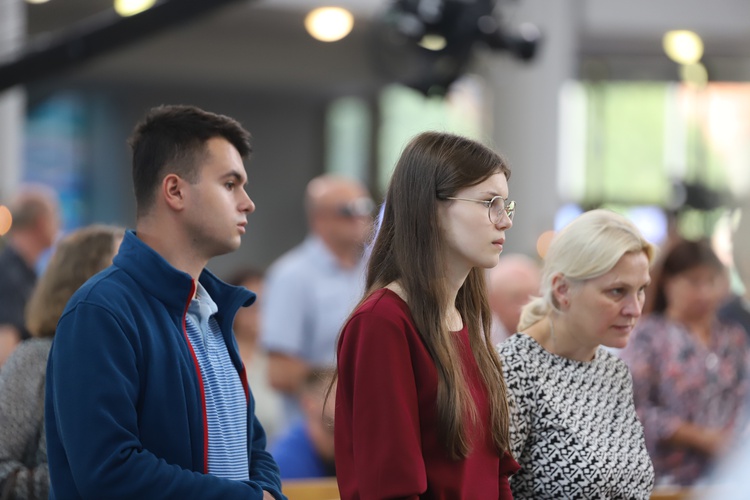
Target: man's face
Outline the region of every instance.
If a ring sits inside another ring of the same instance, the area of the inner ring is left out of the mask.
[[[516,332],[523,307],[530,302],[531,298],[539,294],[539,282],[532,279],[525,280],[527,281],[520,280],[516,282],[505,283],[503,289],[498,291],[495,303],[494,311],[500,319],[508,332]]]
[[[61,226],[61,222],[59,212],[59,206],[54,202],[50,201],[45,204],[47,205],[44,214],[39,219],[39,236],[43,245],[47,248],[51,247],[55,242],[59,234]]]
[[[371,229],[374,205],[367,192],[355,184],[342,184],[331,188],[319,202],[314,217],[316,232],[330,245],[343,248],[363,247]]]
[[[206,260],[238,249],[247,224],[247,216],[255,210],[255,206],[245,190],[247,178],[242,159],[235,147],[224,138],[211,138],[206,143],[207,155],[198,167],[198,181],[194,184],[188,184],[185,193],[186,198],[183,219],[193,251]]]

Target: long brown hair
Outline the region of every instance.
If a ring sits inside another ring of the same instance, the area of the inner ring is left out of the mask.
[[[111,264],[115,251],[115,243],[123,237],[124,229],[118,227],[97,224],[74,231],[61,240],[54,252],[43,274],[34,289],[25,310],[26,324],[31,334],[36,337],[54,337],[57,323],[73,293],[91,277]]]
[[[442,278],[444,271],[444,241],[438,218],[438,203],[463,188],[479,184],[494,174],[502,173],[509,179],[510,171],[506,163],[497,153],[470,139],[446,133],[426,132],[415,137],[405,148],[396,166],[386,194],[385,208],[368,264],[365,297],[397,280],[404,291],[415,324],[436,366],[438,375],[437,408],[439,431],[450,455],[457,459],[466,457],[471,449],[466,428],[466,418],[476,418],[476,409],[461,366],[458,348],[443,321],[448,303],[448,291]],[[492,438],[499,453],[509,451],[509,413],[501,364],[490,338],[491,315],[487,299],[483,269],[473,268],[456,296],[456,306],[468,328],[470,345],[486,388],[490,407]]]

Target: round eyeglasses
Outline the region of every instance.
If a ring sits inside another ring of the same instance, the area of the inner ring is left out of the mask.
[[[488,209],[489,220],[493,224],[497,224],[501,221],[503,213],[505,213],[511,222],[513,220],[516,208],[516,201],[507,201],[507,200],[498,195],[488,200],[469,199],[465,198],[451,197],[444,197],[447,200],[467,201],[484,204]]]

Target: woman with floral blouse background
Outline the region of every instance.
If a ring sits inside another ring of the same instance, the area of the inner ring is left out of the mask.
[[[634,398],[637,411],[644,427],[647,446],[654,465],[657,484],[693,485],[699,482],[729,445],[743,418],[740,414],[748,389],[748,350],[745,332],[739,325],[718,321],[717,312],[726,290],[725,268],[706,242],[682,240],[669,247],[654,274],[651,314],[640,322],[622,356],[631,368],[634,381]]]

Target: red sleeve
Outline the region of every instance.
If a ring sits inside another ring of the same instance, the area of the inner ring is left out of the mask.
[[[360,499],[401,498],[416,498],[427,489],[426,471],[421,451],[420,423],[417,390],[406,322],[388,318],[374,312],[360,312],[351,319],[344,330],[340,341],[338,357],[339,376],[335,416],[337,473],[343,500],[358,495]]]
[[[501,499],[513,500],[513,496],[510,484],[509,477],[518,472],[521,468],[517,462],[507,451],[500,460],[500,468],[499,497]]]

